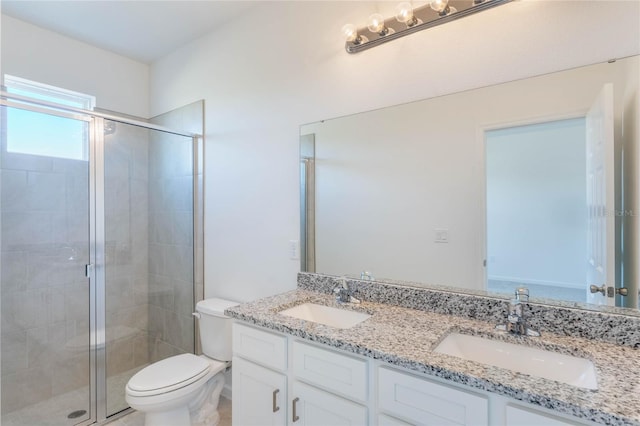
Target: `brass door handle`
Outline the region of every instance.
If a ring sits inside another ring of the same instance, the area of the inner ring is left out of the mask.
[[[277,394],[279,393],[279,389],[277,389],[273,391],[272,398],[272,409],[273,413],[278,412],[280,408],[281,407],[277,406]]]

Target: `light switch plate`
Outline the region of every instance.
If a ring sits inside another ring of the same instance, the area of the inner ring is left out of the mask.
[[[297,240],[290,240],[289,243],[289,258],[292,260],[299,260],[300,257],[299,252],[299,241]]]
[[[435,238],[434,242],[439,243],[448,243],[449,241],[449,230],[445,228],[440,228],[442,229],[435,229]]]

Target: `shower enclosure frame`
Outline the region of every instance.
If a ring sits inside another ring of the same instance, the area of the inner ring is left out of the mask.
[[[203,251],[198,245],[202,243],[202,239],[197,234],[202,228],[200,209],[203,209],[202,190],[199,186],[198,176],[204,173],[200,156],[204,155],[203,137],[199,134],[183,132],[146,122],[91,110],[86,110],[6,92],[3,86],[0,95],[0,105],[87,122],[89,126],[88,138],[89,152],[89,262],[86,266],[86,276],[89,280],[89,372],[90,412],[89,419],[75,424],[79,426],[99,424],[112,420],[130,412],[131,408],[112,414],[107,413],[106,328],[106,267],[105,198],[105,183],[104,124],[106,120],[191,138],[192,142],[193,206],[193,291],[192,309],[201,297],[197,288],[199,273],[198,269],[203,267],[201,258]],[[197,328],[193,326],[194,344],[193,351],[197,351]]]

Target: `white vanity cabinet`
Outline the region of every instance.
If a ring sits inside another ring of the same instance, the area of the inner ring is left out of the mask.
[[[346,353],[325,345],[303,341],[297,338],[235,321],[233,326],[232,411],[233,424],[238,426],[265,425],[293,426],[310,425],[334,426],[387,425],[404,426],[408,425],[541,426],[594,425],[594,424],[505,397],[392,366],[384,362]]]
[[[236,322],[233,326],[233,346],[234,352],[232,374],[232,414],[233,424],[238,426],[257,425],[350,425],[355,426],[368,424],[368,360],[341,354],[336,351],[304,343],[291,338]]]
[[[287,417],[287,337],[239,324],[234,322],[233,329],[233,342],[232,381],[233,391],[232,418],[234,424],[248,426],[285,425]]]

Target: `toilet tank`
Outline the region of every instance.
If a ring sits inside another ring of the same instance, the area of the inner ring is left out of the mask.
[[[196,305],[196,309],[199,319],[199,328],[200,338],[203,354],[210,358],[222,361],[230,361],[232,358],[232,333],[231,329],[232,319],[224,314],[224,310],[230,307],[238,305],[240,303],[217,298],[211,298],[200,301]]]

